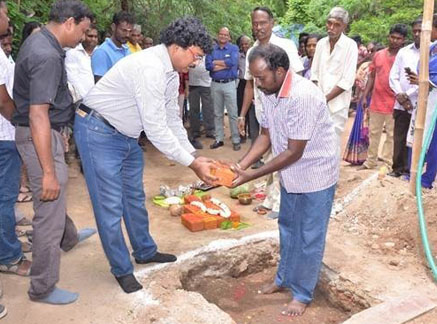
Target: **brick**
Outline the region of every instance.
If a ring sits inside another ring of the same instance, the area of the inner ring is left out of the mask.
[[[184,198],[184,200],[185,204],[189,204],[194,201],[200,201],[202,200],[198,197],[194,195],[186,195]]]
[[[214,185],[221,185],[229,187],[233,186],[232,185],[232,183],[235,177],[235,173],[227,166],[219,163],[216,163],[214,167],[211,170],[211,174],[219,179],[214,182]]]
[[[240,215],[234,211],[231,211],[231,216],[229,218],[230,221],[235,222],[240,222]]]
[[[184,213],[191,214],[196,214],[201,211],[199,207],[198,206],[190,205],[192,204],[188,204],[184,205]]]
[[[209,229],[216,229],[217,227],[217,221],[216,217],[212,216],[207,216],[209,217],[203,217],[204,227],[204,228],[208,230]]]
[[[204,226],[204,221],[202,216],[200,216],[193,214],[183,214],[181,217],[181,223],[188,229],[193,232],[201,231],[205,229]]]

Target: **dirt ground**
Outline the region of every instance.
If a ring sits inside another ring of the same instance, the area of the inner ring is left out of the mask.
[[[415,199],[409,194],[407,182],[389,177],[370,181],[350,202],[342,200],[367,179],[375,174],[375,170],[358,171],[342,162],[339,186],[336,196],[337,201],[344,203],[341,209],[331,220],[328,236],[324,263],[351,280],[377,299],[381,301],[394,297],[416,293],[425,295],[436,301],[437,290],[425,261],[418,226]],[[9,313],[1,323],[21,324],[88,323],[133,323],[133,314],[140,298],[135,294],[126,295],[121,290],[111,274],[97,234],[96,235],[62,256],[59,287],[79,292],[81,297],[75,304],[64,306],[51,306],[30,302],[27,296],[29,279],[10,275],[1,275],[4,293],[1,302],[8,307]],[[240,238],[253,234],[277,229],[277,223],[252,212],[253,206],[242,206],[236,201],[229,198],[228,189],[218,188],[211,191],[212,195],[226,202],[231,208],[240,211],[243,221],[249,223],[250,227],[240,231],[230,231],[216,230],[193,233],[186,230],[177,218],[169,216],[168,211],[153,205],[151,198],[159,192],[159,185],[165,184],[171,187],[192,182],[197,179],[190,170],[171,162],[149,145],[145,154],[146,165],[144,176],[151,231],[161,251],[179,254],[204,246],[214,240],[228,238]],[[68,191],[68,211],[78,228],[96,227],[84,179],[72,165]],[[425,208],[431,245],[437,247],[437,190],[425,192]],[[213,140],[201,138],[205,147],[200,154],[216,158],[224,157],[235,160],[249,148],[249,144],[244,144],[240,152],[233,152],[229,141],[221,148],[214,150],[207,148]],[[32,217],[32,203],[25,203],[18,206],[28,217]],[[429,313],[430,322],[418,317],[412,324],[437,323]],[[287,298],[279,296],[276,310],[280,310]],[[325,307],[325,302],[321,300],[314,303],[314,308]],[[343,142],[347,140],[352,119],[350,118]],[[137,272],[149,266],[134,265]],[[149,299],[145,296],[139,303],[147,304]],[[262,309],[263,305],[253,305],[255,311]],[[310,320],[304,323],[331,323]],[[250,323],[266,324],[271,322],[246,322]],[[272,316],[277,311],[272,307]]]
[[[238,278],[225,278],[214,280],[205,279],[199,282],[196,291],[201,293],[210,302],[215,304],[230,315],[239,324],[252,324],[267,323],[271,324],[282,323],[291,323],[298,324],[317,323],[336,324],[341,323],[350,316],[331,305],[317,289],[314,302],[307,310],[304,317],[293,317],[281,315],[278,311],[281,307],[285,307],[290,301],[290,292],[284,292],[268,295],[262,295],[258,294],[259,287],[265,283],[273,280],[277,268],[269,268],[261,272]]]

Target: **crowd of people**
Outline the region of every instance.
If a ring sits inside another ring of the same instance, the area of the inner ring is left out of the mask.
[[[30,277],[29,298],[34,301],[56,305],[74,303],[80,295],[58,287],[61,250],[68,251],[97,232],[91,228],[78,230],[67,212],[65,195],[68,184],[68,168],[64,157],[73,138],[91,199],[99,236],[112,273],[124,292],[131,293],[143,288],[132,273],[134,269],[121,227],[124,220],[136,264],[175,262],[175,255],[160,252],[150,232],[143,185],[145,138],[170,159],[190,168],[207,184],[217,179],[209,173],[215,160],[200,155],[203,135],[214,140],[209,148],[214,150],[226,145],[224,116],[228,116],[232,150],[239,151],[243,142],[250,138],[251,148],[237,161],[226,162],[235,172],[234,187],[263,176],[268,176],[267,198],[255,210],[264,210],[270,219],[278,219],[280,238],[280,261],[274,281],[262,287],[261,293],[273,293],[285,288],[290,290],[292,298],[281,314],[292,316],[301,316],[312,299],[322,261],[328,224],[339,174],[340,159],[359,166],[358,170],[377,168],[380,159],[393,177],[409,176],[412,137],[418,93],[418,72],[421,18],[411,23],[413,43],[406,44],[410,28],[403,24],[395,24],[388,31],[388,48],[373,41],[364,47],[359,36],[346,37],[349,15],[342,7],[333,7],[326,19],[326,36],[301,33],[298,44],[273,34],[274,16],[268,7],[256,7],[251,13],[252,35],[241,35],[233,45],[228,27],[222,26],[214,40],[199,19],[190,17],[178,19],[162,30],[157,46],[143,34],[133,15],[124,11],[114,14],[109,35],[101,44],[93,13],[80,0],[59,0],[53,4],[46,26],[32,21],[24,26],[22,40],[15,63],[12,57],[13,21],[9,21],[6,1],[0,1],[0,32],[1,36],[0,74],[0,271]],[[436,130],[427,155],[427,167],[422,179],[422,187],[431,188],[437,172],[437,134]],[[15,202],[33,200],[34,214],[31,222],[15,209]],[[354,109],[355,119],[345,152],[341,154],[341,142],[347,120]],[[19,242],[17,225],[33,226],[27,234],[32,245],[26,247]],[[429,107],[437,101],[436,91],[434,87],[430,94]],[[437,17],[434,18],[432,38],[437,39]],[[384,132],[385,138],[381,157],[377,152]],[[6,314],[6,308],[0,304],[0,318]],[[32,250],[32,262],[23,253]],[[188,132],[183,121],[189,121]]]

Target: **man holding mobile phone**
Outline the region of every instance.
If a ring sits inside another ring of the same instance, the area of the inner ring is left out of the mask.
[[[404,174],[409,174],[408,152],[406,144],[407,135],[413,109],[416,105],[418,94],[418,86],[409,83],[409,77],[415,73],[411,72],[416,69],[419,61],[420,53],[420,39],[422,19],[419,18],[412,23],[412,30],[414,42],[399,50],[392,68],[390,72],[390,76],[389,80],[391,89],[395,92],[396,98],[393,114],[394,122],[394,144],[392,172],[388,175],[399,177]]]

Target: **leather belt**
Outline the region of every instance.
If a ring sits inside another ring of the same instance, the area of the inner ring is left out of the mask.
[[[111,128],[114,129],[115,129],[101,114],[94,110],[90,108],[83,104],[80,104],[78,110],[80,110],[91,116],[92,116],[101,121]],[[79,115],[81,115],[80,112]]]
[[[52,124],[51,123],[50,128],[58,132],[61,132],[63,127],[67,126],[66,125],[60,126],[62,125],[54,125]],[[30,127],[30,125],[26,123],[14,123],[13,125],[16,127]]]
[[[211,81],[218,83],[226,83],[231,82],[236,80],[234,79],[228,79],[214,80],[214,79]]]

